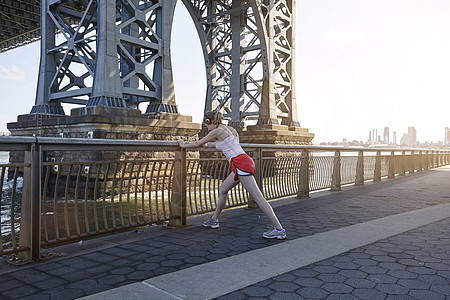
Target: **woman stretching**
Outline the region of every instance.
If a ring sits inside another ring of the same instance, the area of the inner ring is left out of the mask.
[[[198,141],[186,144],[182,139],[178,141],[181,148],[194,148],[202,146],[206,143],[215,141],[217,150],[221,150],[231,165],[232,171],[220,186],[219,193],[219,200],[214,214],[207,220],[203,224],[203,226],[213,228],[219,228],[219,216],[225,205],[228,193],[240,181],[245,188],[250,194],[259,207],[272,223],[273,229],[263,233],[263,238],[275,239],[286,239],[286,233],[275,214],[271,206],[263,196],[254,178],[255,170],[255,164],[251,157],[246,154],[239,144],[239,138],[235,129],[222,124],[223,117],[220,112],[213,112],[211,111],[206,113],[203,123],[207,126],[209,133],[203,138]]]

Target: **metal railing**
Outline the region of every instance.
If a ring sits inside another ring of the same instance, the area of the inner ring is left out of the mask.
[[[229,162],[212,147],[188,150],[179,148],[176,142],[158,141],[103,140],[19,137],[0,137],[0,151],[7,151],[14,163],[8,162],[0,164],[0,175],[2,179],[1,206],[2,213],[0,255],[19,253],[24,258],[39,258],[41,247],[57,244],[143,225],[166,222],[174,226],[185,226],[187,217],[213,211],[218,200],[220,185],[231,171]],[[363,185],[366,180],[380,181],[382,177],[390,178],[450,164],[450,151],[421,149],[397,149],[345,148],[310,146],[242,144],[243,148],[255,159],[256,171],[255,178],[267,200],[290,196],[308,197],[310,192],[325,189],[337,191],[345,184]],[[254,208],[255,204],[243,187],[239,184],[230,191],[226,207],[248,205]]]

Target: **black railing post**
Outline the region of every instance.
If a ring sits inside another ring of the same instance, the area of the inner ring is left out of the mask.
[[[427,151],[421,151],[421,169],[422,171],[426,170],[425,152]]]
[[[388,159],[388,178],[395,178],[395,167],[394,163],[395,155],[395,151],[391,151],[391,154]]]
[[[332,179],[331,184],[331,191],[340,191],[341,189],[341,171],[340,173],[341,165],[341,157],[340,150],[336,150],[335,153],[333,167]]]
[[[401,163],[400,162],[401,167],[400,170],[399,175],[404,176],[406,172],[406,151],[402,151],[402,153],[400,161]]]
[[[439,151],[435,151],[435,166],[434,166],[435,168],[439,167]]]
[[[298,189],[297,198],[309,198],[309,194],[310,190],[309,187],[310,173],[309,168],[310,170],[310,161],[309,154],[310,156],[309,150],[306,149],[302,151],[301,162],[299,178],[299,184]]]
[[[35,259],[40,259],[41,230],[41,172],[42,168],[41,163],[42,151],[41,153],[40,145],[37,143],[31,145],[31,156],[32,160],[31,165],[31,172],[32,176],[31,185],[32,198],[31,209],[31,221],[32,225],[31,246],[32,246],[31,250],[32,258]]]
[[[423,151],[423,170],[427,170],[428,168],[428,151]]]
[[[28,248],[28,251],[23,251],[19,253],[19,257],[24,260],[31,260],[32,256],[31,244],[32,226],[31,218],[32,212],[31,213],[32,193],[32,144],[30,144],[29,150],[24,152],[24,163],[25,165],[23,173],[22,201],[21,205],[20,226],[20,232],[19,243],[20,247]],[[12,221],[13,223],[13,216],[11,216]]]
[[[359,151],[357,163],[356,168],[356,173],[355,184],[356,186],[360,186],[364,185],[364,153],[361,149],[361,151]]]
[[[170,220],[169,225],[175,227],[181,227],[187,225],[187,211],[186,200],[187,178],[187,172],[186,149],[182,148],[179,150],[175,151],[174,174],[171,199],[170,200],[171,211],[172,215],[175,219]]]
[[[23,180],[22,200],[21,207],[20,232],[19,243],[20,247],[25,247],[30,250],[21,252],[20,253],[20,257],[25,260],[38,259],[40,258],[40,210],[40,158],[37,143],[31,143],[29,150],[24,152],[24,163],[27,165],[24,167]]]
[[[439,166],[439,151],[435,151],[434,154],[434,158],[435,156],[434,161],[434,165],[433,167],[435,168]]]
[[[429,168],[434,168],[434,151],[431,151],[429,159]]]
[[[408,174],[413,174],[415,171],[415,154],[413,153],[416,153],[412,150],[410,154],[410,157],[408,167]]]
[[[381,181],[381,151],[377,151],[376,154],[375,164],[374,171],[374,176],[373,180],[374,182],[378,182]]]
[[[418,161],[419,163],[418,162],[418,167],[417,169],[419,172],[423,170],[424,168],[424,163],[423,152],[421,151],[419,151]]]
[[[434,168],[438,167],[438,151],[434,151],[433,158],[433,168]]]

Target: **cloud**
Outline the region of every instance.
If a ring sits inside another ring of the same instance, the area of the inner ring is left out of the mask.
[[[17,65],[12,64],[8,67],[6,67],[2,65],[0,65],[0,79],[4,80],[19,81],[25,81],[25,71],[21,70]]]

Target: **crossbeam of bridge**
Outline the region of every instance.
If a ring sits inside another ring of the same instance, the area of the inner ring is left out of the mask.
[[[32,0],[3,0],[0,4],[0,53],[9,50],[31,43],[40,39],[40,1]]]

